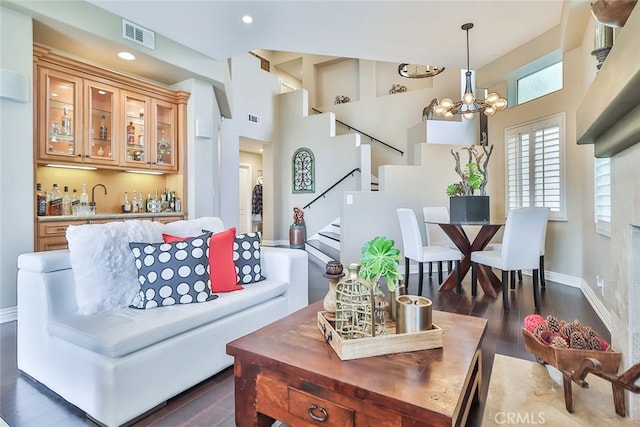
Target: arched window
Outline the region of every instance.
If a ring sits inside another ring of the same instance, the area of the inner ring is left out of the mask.
[[[311,150],[303,147],[299,149],[294,153],[292,161],[292,183],[293,193],[315,193],[315,161],[314,156]]]

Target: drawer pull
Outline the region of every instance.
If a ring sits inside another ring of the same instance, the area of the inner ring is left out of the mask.
[[[325,408],[321,407],[318,408],[318,406],[314,404],[311,404],[308,410],[308,415],[315,421],[319,422],[323,422],[327,421],[328,417],[328,414]],[[321,414],[320,416],[316,415],[315,412],[318,409]]]
[[[323,335],[327,344],[332,340],[332,334],[331,330],[327,335],[327,329],[326,324],[323,323],[322,325],[322,329]]]

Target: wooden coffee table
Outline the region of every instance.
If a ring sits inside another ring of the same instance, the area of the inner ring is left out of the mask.
[[[227,353],[235,357],[235,417],[237,426],[271,426],[275,419],[296,427],[317,425],[338,426],[464,426],[472,402],[478,400],[482,375],[481,344],[487,324],[486,319],[434,311],[432,321],[444,330],[443,348],[341,361],[324,339],[316,324],[317,312],[322,310],[322,303],[318,302],[227,345]]]

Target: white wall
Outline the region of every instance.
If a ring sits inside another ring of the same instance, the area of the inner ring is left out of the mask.
[[[266,242],[274,240],[274,208],[277,204],[274,190],[279,169],[273,158],[273,145],[277,143],[277,132],[276,95],[279,91],[278,77],[261,69],[259,59],[249,53],[232,58],[231,63],[231,76],[227,85],[230,94],[232,114],[232,118],[223,120],[220,129],[221,138],[219,147],[220,171],[219,181],[220,185],[220,216],[227,227],[237,226],[239,211],[238,173],[240,136],[263,142],[265,151],[263,158],[264,170],[263,201],[263,238]],[[248,122],[248,114],[261,116],[261,124]]]
[[[277,188],[276,205],[277,228],[276,233],[281,242],[289,243],[288,236],[289,227],[293,222],[293,208],[297,207],[301,209],[354,168],[360,167],[360,151],[356,145],[359,141],[359,135],[335,136],[334,116],[330,113],[308,116],[308,99],[306,90],[300,90],[279,95],[280,113],[280,138],[277,155],[281,180]],[[304,211],[308,238],[339,216],[342,191],[360,189],[360,176],[356,174]],[[315,193],[292,194],[292,158],[295,151],[303,146],[311,149],[315,158]]]
[[[17,102],[0,98],[0,207],[0,284],[0,310],[16,305],[16,278],[17,272],[16,261],[18,254],[33,250],[34,240],[33,222],[34,218],[33,195],[35,190],[33,164],[33,111],[32,84],[33,80],[32,49],[32,31],[31,18],[4,7],[0,6],[0,68],[18,73],[27,80],[29,89],[27,102]]]

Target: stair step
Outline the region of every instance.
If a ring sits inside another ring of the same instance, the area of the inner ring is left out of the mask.
[[[318,233],[319,235],[335,241],[338,242],[340,242],[340,234],[332,232],[324,231],[322,231]]]
[[[340,252],[334,248],[321,242],[314,239],[306,241],[306,245],[309,246],[325,255],[328,258],[338,261],[340,260]]]
[[[331,223],[331,226],[335,227],[340,228],[340,223]]]

